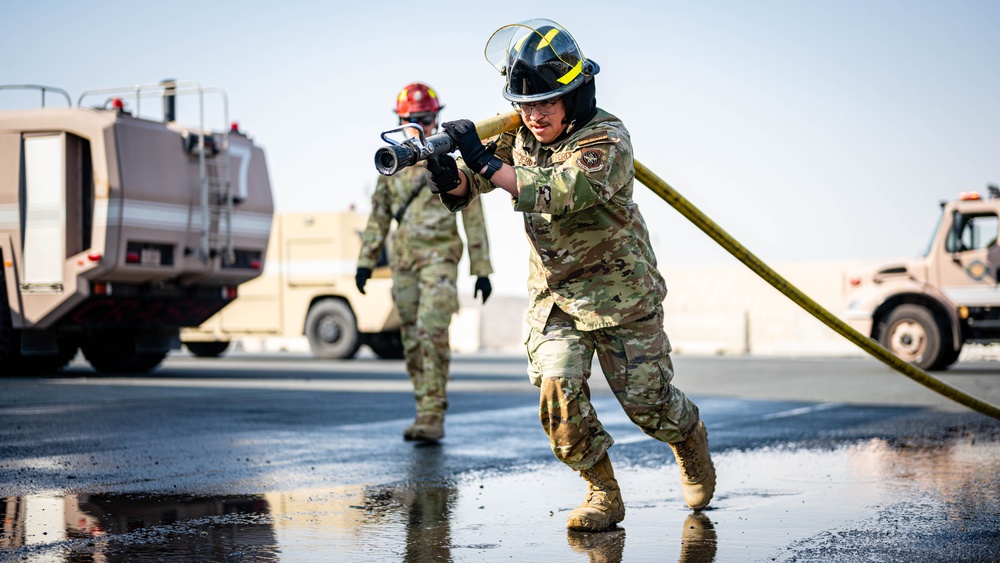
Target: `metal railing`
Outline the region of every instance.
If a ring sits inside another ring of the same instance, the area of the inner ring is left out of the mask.
[[[42,108],[46,107],[46,95],[49,91],[62,95],[66,100],[68,107],[72,107],[72,101],[69,95],[65,90],[58,88],[49,86],[29,84],[24,84],[22,85],[0,85],[0,90],[36,90],[40,91],[41,97],[41,106]]]

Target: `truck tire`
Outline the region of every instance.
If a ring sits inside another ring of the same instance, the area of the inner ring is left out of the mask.
[[[936,370],[945,370],[952,366],[957,361],[963,347],[959,346],[958,349],[946,342],[943,346],[943,350],[936,363],[930,368]]]
[[[324,359],[346,359],[354,357],[361,345],[360,336],[357,329],[356,319],[351,309],[345,302],[334,299],[324,299],[314,304],[310,309],[306,319],[305,333],[312,351],[317,357]]]
[[[60,336],[58,344],[58,354],[21,356],[15,369],[24,375],[47,375],[59,373],[74,359],[78,351],[79,347],[75,338]]]
[[[938,322],[929,310],[919,305],[905,304],[894,309],[887,317],[879,336],[879,342],[900,358],[922,369],[935,369],[950,355],[942,351],[951,346],[950,338],[944,338],[946,331]]]
[[[0,374],[7,375],[43,375],[56,373],[62,370],[75,356],[77,352],[77,347],[75,342],[67,338],[60,338],[59,345],[59,353],[54,355],[22,357],[20,353],[20,338],[14,331],[6,287],[5,274],[0,269]]]
[[[230,345],[230,341],[200,341],[196,342],[183,342],[184,346],[195,356],[201,358],[217,358],[222,356],[226,351]]]
[[[384,359],[405,359],[405,352],[399,331],[386,331],[388,332],[376,333],[366,335],[366,343],[379,358]]]
[[[81,348],[85,357],[94,369],[100,372],[112,374],[133,373],[145,373],[157,368],[166,356],[168,352],[137,352],[135,348],[135,339],[133,334],[127,333],[98,333],[82,344]]]

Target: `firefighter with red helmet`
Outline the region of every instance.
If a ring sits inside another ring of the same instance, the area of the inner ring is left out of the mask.
[[[393,296],[400,319],[407,371],[413,386],[416,404],[416,419],[403,433],[404,439],[433,443],[444,437],[444,418],[447,407],[446,385],[450,362],[449,328],[453,314],[458,310],[457,277],[463,248],[455,215],[440,205],[437,197],[429,189],[422,166],[412,166],[392,176],[379,176],[371,201],[371,212],[362,240],[356,275],[357,288],[362,293],[384,247],[389,246],[393,285]],[[476,277],[473,298],[481,296],[484,304],[492,291],[489,275],[493,272],[483,209],[478,203],[463,210],[462,218],[469,254],[471,275]],[[436,133],[438,116],[443,107],[436,92],[426,84],[410,83],[397,94],[395,110],[401,125],[410,124],[421,129],[425,137]],[[391,245],[385,245],[392,221],[396,223]]]
[[[644,220],[633,198],[635,171],[630,134],[618,118],[596,106],[595,78],[600,66],[585,56],[569,32],[551,20],[538,19],[500,27],[487,42],[485,57],[506,79],[501,93],[521,115],[522,126],[484,147],[471,120],[460,120],[441,124],[461,152],[461,160],[446,155],[427,160],[428,181],[448,208],[457,211],[498,187],[509,193],[514,211],[521,212],[531,248],[526,342],[531,382],[540,388],[540,418],[555,456],[580,474],[588,484],[587,500],[568,515],[567,526],[570,530],[599,531],[611,529],[626,516],[624,502],[607,452],[614,440],[600,422],[590,400],[589,379],[594,356],[598,358],[606,380],[631,421],[646,434],[670,445],[680,469],[683,498],[696,511],[710,504],[717,479],[708,448],[708,435],[696,405],[674,386],[670,342],[665,334],[662,301],[667,295]]]
[[[400,117],[400,125],[409,122],[416,123],[409,118],[420,119],[436,118],[439,112],[444,109],[435,91],[427,85],[420,83],[411,83],[403,88],[397,96],[395,112]]]

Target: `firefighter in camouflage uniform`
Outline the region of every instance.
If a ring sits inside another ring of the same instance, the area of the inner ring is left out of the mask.
[[[444,435],[444,418],[447,407],[446,387],[450,361],[449,326],[453,315],[458,309],[457,283],[458,265],[463,253],[463,245],[458,233],[456,216],[441,206],[437,196],[428,190],[423,165],[404,169],[391,177],[379,176],[372,198],[372,209],[363,238],[357,266],[356,283],[361,294],[383,249],[393,219],[397,223],[390,246],[394,301],[399,314],[407,368],[416,400],[416,419],[404,432],[404,439],[431,442],[440,440]],[[492,290],[489,276],[492,272],[484,214],[481,205],[469,205],[461,214],[468,244],[471,274],[477,277],[474,292],[485,303]],[[403,88],[397,97],[396,110],[401,124],[412,123],[422,128],[426,137],[436,133],[438,112],[443,108],[434,90],[423,84],[413,83]]]
[[[629,133],[619,119],[596,106],[594,78],[600,67],[584,57],[570,33],[550,20],[533,20],[501,27],[486,46],[486,57],[506,78],[503,95],[521,114],[522,126],[484,146],[470,120],[458,120],[441,125],[457,144],[462,156],[458,161],[446,155],[427,161],[429,183],[453,212],[475,202],[478,196],[499,187],[509,193],[514,210],[523,213],[525,231],[531,247],[526,341],[531,382],[540,388],[540,418],[556,457],[581,474],[589,486],[585,503],[571,512],[566,523],[570,530],[599,531],[610,529],[624,518],[624,504],[607,452],[614,439],[604,430],[591,403],[588,381],[595,353],[614,394],[633,423],[650,436],[670,445],[680,468],[683,497],[694,510],[706,507],[714,494],[715,470],[709,454],[707,432],[695,404],[672,384],[671,346],[663,328],[663,301],[666,291],[643,218],[633,198],[635,169]]]

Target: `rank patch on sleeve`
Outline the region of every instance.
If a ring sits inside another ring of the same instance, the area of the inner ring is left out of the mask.
[[[609,136],[607,132],[600,132],[580,140],[576,143],[581,147],[600,142],[608,140]]]
[[[603,153],[601,149],[593,148],[595,149],[587,149],[582,151],[580,156],[577,160],[577,164],[583,169],[588,172],[595,172],[601,170],[603,167],[602,159]]]

